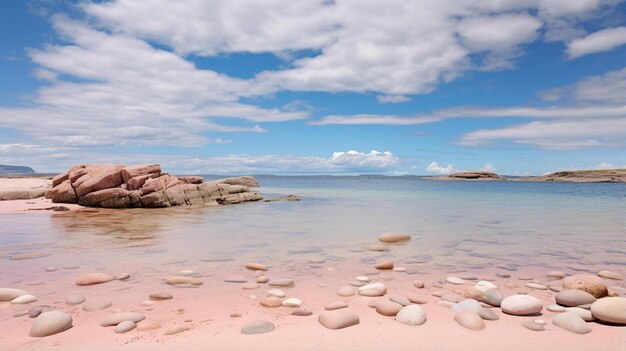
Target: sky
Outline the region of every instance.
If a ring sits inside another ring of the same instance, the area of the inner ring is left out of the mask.
[[[486,170],[508,175],[539,175],[559,170],[626,168],[626,2],[621,0],[307,0],[226,0],[121,0],[99,1],[65,0],[0,1],[0,164],[32,166],[38,172],[61,172],[78,163],[161,163],[163,170],[179,174],[364,174],[407,175],[447,174],[463,170]]]

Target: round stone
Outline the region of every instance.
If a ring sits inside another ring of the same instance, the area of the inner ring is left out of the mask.
[[[82,303],[86,300],[84,296],[79,294],[69,294],[65,299],[65,303],[68,305],[78,305]]]
[[[481,301],[488,304],[492,306],[498,307],[502,304],[501,303],[504,298],[504,295],[499,288],[492,288],[485,291]]]
[[[419,289],[424,288],[424,282],[421,280],[414,280],[413,283],[414,286]]]
[[[289,287],[294,285],[294,281],[292,279],[288,278],[280,278],[276,279],[273,279],[269,281],[269,285],[272,286],[278,286],[285,287]]]
[[[241,333],[246,335],[261,334],[270,332],[274,330],[275,328],[274,324],[268,321],[264,320],[257,320],[245,324],[241,329]]]
[[[249,263],[245,265],[245,268],[249,270],[256,271],[267,271],[267,266],[263,264],[259,263],[256,263],[252,262],[254,263]]]
[[[105,283],[114,280],[114,277],[110,275],[102,273],[92,273],[82,276],[76,281],[76,285],[83,286]]]
[[[291,313],[291,315],[298,316],[309,316],[313,314],[312,311],[309,310],[305,308],[298,308]]]
[[[388,261],[383,261],[378,263],[374,266],[376,269],[383,270],[389,270],[393,269],[394,265],[395,264],[391,261],[387,260]]]
[[[0,288],[0,301],[9,301],[13,300],[18,297],[29,294],[25,291],[17,289],[9,288]]]
[[[534,331],[545,331],[545,328],[543,324],[538,323],[534,321],[525,321],[520,324],[527,329]]]
[[[286,295],[282,290],[278,289],[270,289],[266,291],[268,294],[279,298],[284,298]]]
[[[564,289],[576,289],[585,291],[592,295],[596,298],[601,298],[607,296],[608,290],[606,284],[599,278],[595,276],[582,274],[580,275],[574,275],[563,279],[563,285]]]
[[[366,282],[366,283],[370,281],[369,277],[365,276],[357,276],[355,279],[359,281]]]
[[[532,289],[539,290],[547,290],[549,289],[545,286],[541,284],[530,282],[532,283],[526,283],[525,286]]]
[[[132,321],[122,321],[114,328],[115,333],[125,333],[136,328],[136,323]]]
[[[482,318],[475,312],[468,310],[462,310],[454,314],[454,319],[457,323],[466,328],[472,330],[476,331],[485,329],[485,324]]]
[[[403,242],[407,241],[411,239],[411,235],[407,233],[397,232],[388,232],[380,235],[378,239],[382,242],[387,243],[394,243]]]
[[[247,278],[239,275],[232,275],[224,277],[224,282],[235,283],[245,283],[247,282]]]
[[[112,306],[112,302],[107,300],[90,300],[83,305],[82,308],[83,311],[96,311],[103,310]]]
[[[280,307],[282,304],[282,300],[279,298],[275,296],[270,296],[260,300],[260,304],[265,307],[271,307],[269,308]]]
[[[43,337],[56,334],[64,331],[72,327],[72,317],[66,313],[57,311],[42,312],[38,317],[35,318],[30,330],[30,337]]]
[[[446,278],[446,282],[447,282],[451,284],[457,285],[461,285],[465,283],[465,280],[462,279],[454,276],[450,276]]]
[[[302,305],[302,301],[300,299],[294,298],[289,298],[282,301],[282,306],[287,307],[298,307]]]
[[[407,306],[411,304],[411,301],[406,297],[402,295],[396,294],[389,296],[389,300],[403,306]]]
[[[324,308],[324,309],[328,311],[336,310],[349,307],[348,306],[348,304],[346,302],[342,301],[338,301],[327,304]]]
[[[412,303],[417,304],[425,304],[428,302],[426,298],[418,294],[412,293],[407,293],[406,296],[408,300]]]
[[[450,308],[453,313],[460,312],[458,311],[464,310],[468,310],[472,311],[476,313],[479,313],[482,308],[482,306],[478,301],[471,299],[465,299],[455,304]]]
[[[345,310],[338,310],[336,311],[329,311],[323,312],[319,315],[318,320],[324,327],[335,330],[344,328],[356,325],[360,322],[358,315],[352,312]]]
[[[257,283],[263,284],[269,282],[269,278],[268,277],[264,275],[261,275],[257,277]]]
[[[587,324],[578,314],[571,312],[565,312],[555,315],[553,318],[553,324],[564,329],[577,334],[585,334],[591,332],[591,328]]]
[[[420,306],[416,305],[409,305],[402,308],[396,315],[395,320],[403,324],[413,326],[417,326],[421,325],[425,323],[427,319],[426,314]]]
[[[10,301],[13,304],[26,304],[33,303],[37,301],[37,299],[35,296],[26,294],[28,295],[24,295],[17,297]]]
[[[481,308],[481,309],[478,313],[480,317],[484,320],[491,320],[489,321],[499,320],[500,318],[492,309],[488,308]]]
[[[355,295],[355,292],[353,288],[349,286],[341,286],[337,291],[337,293],[339,296],[346,297],[350,296]]]
[[[503,312],[508,314],[522,316],[536,314],[542,311],[543,307],[542,301],[533,296],[529,295],[514,295],[504,298],[501,304],[501,308]]]
[[[154,293],[151,293],[148,297],[152,300],[165,300],[172,299],[173,297],[170,293],[164,292],[158,292]]]
[[[547,276],[551,278],[557,279],[561,279],[565,277],[565,274],[563,272],[559,271],[553,271],[547,274]]]
[[[566,308],[557,304],[551,304],[546,307],[547,310],[551,312],[558,312],[556,313],[565,312],[566,310]]]
[[[381,296],[385,295],[387,291],[385,285],[381,283],[371,283],[358,288],[358,294],[360,295],[370,297]]]
[[[488,281],[479,281],[475,286],[475,288],[483,292],[486,292],[487,290],[496,288],[498,287],[494,284]]]
[[[596,319],[592,314],[590,310],[585,309],[578,307],[569,307],[565,309],[567,312],[571,312],[575,313],[581,317],[585,322],[590,322],[596,320]]]
[[[582,290],[572,289],[564,290],[559,292],[555,295],[555,299],[558,305],[565,306],[574,307],[578,306],[592,303],[596,301],[595,297],[587,292]]]
[[[176,276],[172,277],[169,277],[164,280],[167,284],[176,286],[180,285],[193,286],[202,285],[203,283],[202,281],[196,278],[191,277],[187,276]]]
[[[138,323],[137,324],[137,330],[140,331],[153,330],[158,329],[162,326],[157,322],[152,320],[144,320]]]
[[[617,280],[622,280],[623,278],[621,274],[614,272],[605,270],[597,273],[598,276],[603,278]]]
[[[112,314],[108,316],[103,319],[100,325],[104,327],[115,326],[124,321],[132,321],[136,323],[145,319],[145,317],[142,313],[136,312],[118,312]]]
[[[375,308],[378,313],[384,316],[396,316],[399,312],[404,306],[394,302],[386,300],[384,300],[377,303],[376,304]]]
[[[591,305],[591,311],[594,317],[605,322],[613,323],[621,325],[626,325],[626,298],[620,297],[607,297],[598,300]]]

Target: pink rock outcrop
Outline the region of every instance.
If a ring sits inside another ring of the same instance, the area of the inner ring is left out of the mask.
[[[132,166],[106,164],[76,165],[66,172],[58,175],[52,181],[52,188],[46,192],[45,197],[56,203],[76,203],[84,206],[114,208],[139,207],[165,207],[185,205],[222,204],[233,204],[248,201],[255,201],[262,200],[261,195],[249,189],[259,185],[253,177],[245,177],[229,178],[205,183],[203,177],[193,176],[178,177],[162,172],[159,164],[136,165]]]

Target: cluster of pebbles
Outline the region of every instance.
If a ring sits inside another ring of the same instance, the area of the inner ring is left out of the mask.
[[[258,309],[288,308],[291,315],[304,317],[316,315],[320,326],[334,330],[356,326],[361,322],[357,311],[351,307],[351,299],[361,296],[367,299],[369,307],[378,314],[409,326],[420,326],[428,323],[428,317],[423,305],[429,302],[428,294],[437,299],[436,303],[450,311],[450,318],[463,327],[473,331],[480,331],[499,320],[503,315],[520,316],[519,326],[539,333],[545,330],[548,322],[571,333],[584,334],[591,332],[594,322],[612,326],[626,326],[626,299],[608,287],[606,281],[622,282],[622,275],[611,271],[599,271],[597,275],[585,274],[567,275],[558,271],[548,272],[543,280],[521,277],[527,290],[506,296],[496,283],[467,274],[446,276],[435,282],[412,279],[406,283],[408,292],[401,293],[390,290],[376,273],[388,271],[404,272],[405,268],[396,266],[392,260],[376,262],[371,268],[374,273],[356,276],[336,288],[337,300],[328,302],[319,312],[315,312],[300,298],[289,293],[296,283],[292,278],[272,276],[270,266],[254,261],[244,266],[250,275],[231,275],[223,277],[223,283],[240,285],[245,290],[263,289],[266,296],[248,295],[258,303]],[[0,287],[0,304],[29,305],[30,310],[14,315],[19,318],[25,315],[32,319],[30,337],[45,337],[66,331],[73,326],[73,317],[65,312],[53,309],[50,305],[38,304],[38,298],[21,289]],[[146,331],[162,328],[160,323],[146,318],[143,312],[114,310],[100,321],[100,327],[111,328],[116,333],[126,333],[133,330]],[[179,275],[164,277],[163,285],[179,288],[198,287],[205,284],[200,275],[191,270],[182,270]],[[72,293],[66,296],[65,305],[81,307],[85,312],[105,310],[112,306],[112,301],[86,299],[83,295]],[[74,284],[84,287],[131,279],[131,274],[125,273],[116,276],[102,273],[91,273],[79,277]],[[385,233],[379,236],[379,243],[365,245],[368,251],[386,251],[394,246],[411,240],[411,235],[404,233]],[[242,324],[240,332],[247,335],[272,332],[277,327],[270,321],[259,319]],[[142,305],[149,306],[158,301],[174,299],[170,292],[156,291],[149,294]],[[164,329],[163,335],[172,335],[191,329],[184,324]],[[544,305],[546,293],[551,294],[554,300],[552,304]],[[556,314],[548,318],[541,313],[545,309]],[[230,317],[237,318],[242,316],[233,312]],[[542,298],[533,295],[534,291],[541,293]],[[46,271],[54,271],[49,266]]]

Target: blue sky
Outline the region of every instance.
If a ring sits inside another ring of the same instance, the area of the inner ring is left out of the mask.
[[[204,1],[126,0],[102,1],[33,0],[0,2],[0,163],[30,165],[40,172],[59,172],[77,163],[162,163],[165,170],[177,173],[380,174],[445,174],[460,170],[486,169],[509,175],[538,174],[565,169],[626,168],[626,3],[620,0],[390,1]]]

